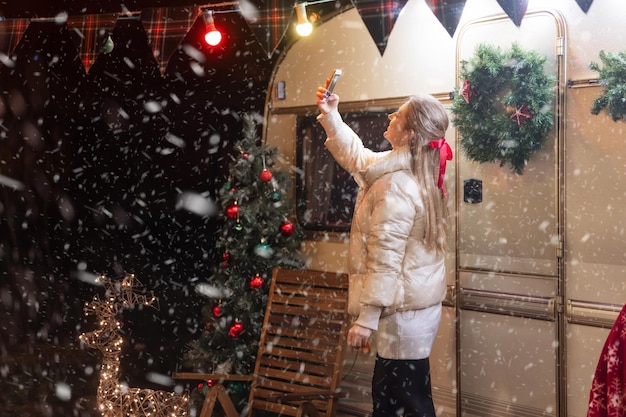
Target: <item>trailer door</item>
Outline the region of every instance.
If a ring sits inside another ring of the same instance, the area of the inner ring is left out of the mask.
[[[519,28],[505,15],[469,22],[460,29],[457,46],[457,75],[460,61],[471,59],[477,45],[482,43],[507,49],[514,43],[526,50],[534,50],[547,57],[546,72],[554,74],[556,81],[554,106],[555,126],[544,148],[532,156],[521,175],[515,174],[509,166],[501,166],[497,163],[478,163],[465,159],[457,145],[457,249],[458,379],[460,387],[458,406],[458,416],[530,417],[564,415],[562,373],[562,279],[562,156],[564,73],[565,32],[563,19],[554,11],[529,12]],[[464,184],[468,181],[476,185],[482,195],[481,201],[464,198]]]

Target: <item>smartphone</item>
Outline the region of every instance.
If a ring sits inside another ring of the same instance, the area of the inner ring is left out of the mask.
[[[332,74],[330,78],[330,81],[328,87],[327,86],[326,98],[330,97],[339,79],[342,74],[342,70],[340,69],[335,69]]]

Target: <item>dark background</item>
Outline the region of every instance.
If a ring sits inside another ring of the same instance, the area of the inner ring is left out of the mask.
[[[138,10],[144,7],[163,7],[184,6],[203,5],[211,2],[194,2],[186,0],[127,0],[123,1],[117,0],[0,0],[0,16],[12,18],[52,17],[61,12],[66,12],[70,15],[108,13],[122,12],[122,4],[130,11]]]
[[[160,309],[138,308],[124,312],[125,343],[120,378],[130,386],[169,390],[173,387],[155,383],[150,374],[169,375],[180,367],[187,342],[196,336],[203,324],[200,310],[205,300],[194,292],[195,284],[209,280],[215,263],[214,245],[219,224],[216,216],[180,209],[178,203],[181,192],[192,192],[214,199],[218,188],[224,184],[234,150],[231,145],[241,136],[242,113],[255,114],[261,122],[267,89],[274,62],[258,44],[248,42],[254,35],[238,12],[222,16],[226,37],[223,47],[210,49],[200,41],[205,30],[200,23],[192,26],[180,45],[191,45],[202,54],[199,62],[179,48],[170,56],[165,72],[161,74],[140,19],[119,19],[110,34],[116,45],[111,53],[100,53],[87,73],[77,52],[73,30],[50,21],[30,22],[11,56],[11,64],[0,63],[0,174],[20,183],[21,187],[0,186],[0,365],[5,370],[0,385],[0,416],[76,415],[82,396],[94,396],[100,354],[80,345],[77,336],[97,326],[93,318],[84,316],[83,305],[104,290],[90,281],[97,273],[120,279],[125,273],[133,273],[159,300]],[[65,10],[69,15],[120,11],[119,2],[87,1],[85,8],[76,2],[10,1],[1,3],[5,17],[48,17]],[[68,402],[54,396],[58,382],[72,387],[72,398]],[[153,1],[150,6],[181,5],[173,1]],[[129,11],[140,9],[140,2],[126,2]],[[160,105],[160,111],[152,111],[144,105],[148,102]]]
[[[118,279],[130,272],[159,299],[159,309],[137,308],[124,312],[124,348],[120,378],[132,387],[172,390],[173,386],[156,382],[150,375],[168,375],[181,368],[186,344],[197,336],[204,325],[201,310],[206,300],[195,292],[196,283],[210,281],[217,258],[214,247],[220,224],[216,216],[181,209],[178,203],[182,192],[195,193],[213,199],[227,180],[229,163],[238,152],[232,144],[241,137],[243,113],[256,115],[259,139],[270,78],[279,56],[295,39],[285,35],[271,57],[255,39],[255,35],[240,13],[220,14],[220,25],[225,38],[219,47],[211,48],[202,42],[205,27],[198,18],[169,57],[163,72],[156,61],[142,20],[120,16],[109,34],[116,45],[108,54],[101,50],[87,71],[79,55],[75,30],[49,19],[31,21],[20,35],[18,44],[0,64],[0,271],[0,391],[0,416],[89,416],[82,399],[95,400],[100,354],[80,344],[77,336],[96,327],[94,317],[86,317],[82,307],[96,295],[103,296],[103,289],[92,282],[97,273]],[[122,12],[120,1],[94,0],[0,0],[0,16],[7,18],[47,18],[65,11],[69,16]],[[148,8],[205,5],[177,0],[123,1],[129,12]],[[316,10],[323,18],[339,11],[349,0],[318,5]],[[71,399],[61,399],[55,395],[57,383],[71,387]],[[7,185],[6,178],[16,181],[19,187]],[[185,53],[190,45],[199,55]],[[255,2],[262,9],[267,1]]]

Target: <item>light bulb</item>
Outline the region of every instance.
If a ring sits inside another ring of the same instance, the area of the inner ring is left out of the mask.
[[[222,35],[220,31],[216,27],[214,21],[213,15],[213,11],[209,10],[203,10],[203,17],[206,27],[206,31],[204,37],[206,43],[211,46],[215,46],[219,45],[222,39]]]
[[[222,34],[216,29],[209,31],[205,34],[205,41],[208,45],[212,46],[216,46],[220,43],[222,38]]]
[[[296,11],[297,21],[296,29],[297,33],[301,36],[308,36],[312,33],[313,27],[309,21],[307,17],[306,6],[307,2],[298,3],[294,6]]]

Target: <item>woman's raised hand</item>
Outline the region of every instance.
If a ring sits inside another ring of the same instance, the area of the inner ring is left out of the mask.
[[[331,94],[330,96],[327,96],[327,88],[321,86],[317,88],[316,97],[316,102],[321,112],[325,114],[333,110],[337,109],[339,101],[339,97],[335,94]],[[326,84],[328,86],[328,79]]]

